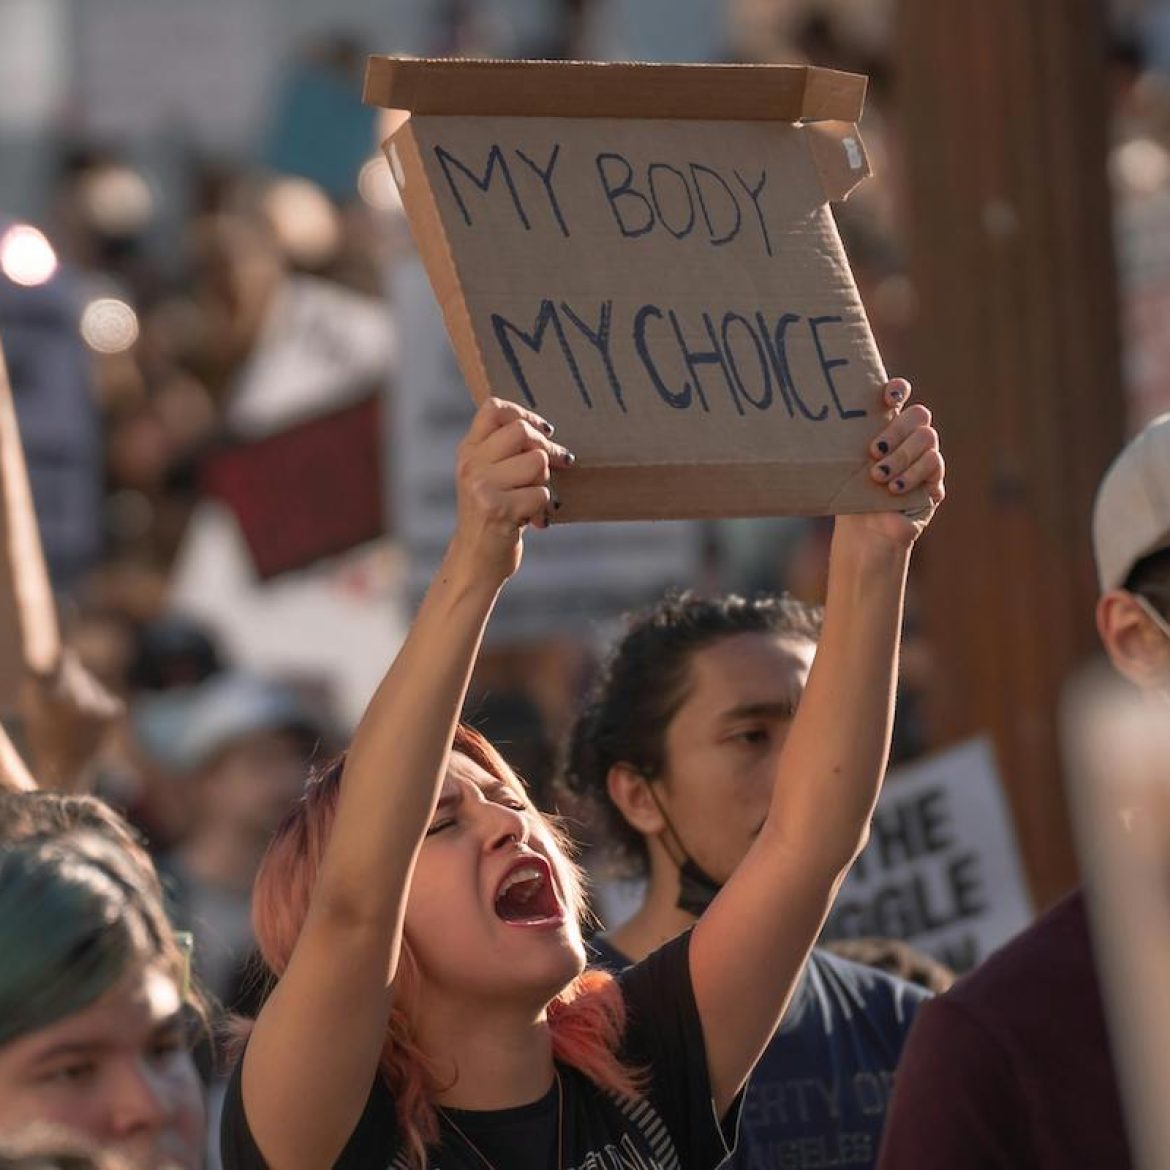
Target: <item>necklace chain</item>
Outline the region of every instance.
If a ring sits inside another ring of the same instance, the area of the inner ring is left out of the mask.
[[[437,1112],[471,1152],[479,1159],[488,1170],[498,1170],[495,1166],[455,1121],[446,1110],[436,1105]],[[564,1170],[563,1145],[563,1087],[560,1073],[554,1064],[554,1074],[557,1090],[557,1155],[556,1170]]]

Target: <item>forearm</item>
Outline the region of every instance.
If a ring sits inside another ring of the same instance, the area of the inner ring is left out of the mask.
[[[349,749],[342,779],[337,814],[315,896],[314,911],[328,911],[332,916],[392,930],[401,910],[413,861],[434,808],[454,732],[486,623],[500,585],[473,571],[453,543],[421,605],[406,640],[363,715]]]
[[[19,792],[35,791],[37,787],[36,783],[4,729],[0,726],[0,790]]]
[[[841,517],[834,532],[823,632],[799,711],[780,759],[766,831],[780,849],[795,854],[802,864],[833,876],[847,868],[862,845],[886,766],[892,726],[903,596],[910,550],[869,533],[860,517]]]

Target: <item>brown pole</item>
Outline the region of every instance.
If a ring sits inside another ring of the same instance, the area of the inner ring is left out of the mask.
[[[976,3],[900,0],[896,35],[907,237],[919,309],[912,346],[914,376],[937,413],[948,461],[948,503],[924,545],[919,580],[927,629],[938,652],[938,685],[931,696],[934,739],[940,744],[983,731],[992,733],[1037,908],[1045,906],[1076,880],[1058,750],[1056,707],[1065,678],[1096,648],[1093,615],[1096,590],[1089,540],[1090,506],[1099,476],[1122,442],[1123,416],[1110,200],[1107,184],[1106,6],[1095,0],[982,0]]]

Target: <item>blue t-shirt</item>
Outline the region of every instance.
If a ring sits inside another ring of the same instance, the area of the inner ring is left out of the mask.
[[[738,1146],[725,1167],[746,1170],[853,1170],[875,1166],[898,1058],[918,1005],[930,995],[922,987],[814,948],[779,1029],[752,1073],[743,1102]],[[600,936],[591,941],[593,963],[617,972],[630,961]]]

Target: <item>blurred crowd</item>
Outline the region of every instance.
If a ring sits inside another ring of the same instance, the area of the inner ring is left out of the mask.
[[[175,596],[174,577],[194,515],[213,489],[208,470],[224,450],[373,392],[392,401],[394,370],[392,271],[413,250],[387,166],[375,147],[384,127],[357,102],[365,51],[382,49],[341,36],[316,40],[291,65],[261,158],[226,160],[192,148],[182,162],[181,198],[164,201],[159,183],[127,146],[78,140],[61,149],[52,194],[37,224],[8,223],[0,237],[0,323],[53,582],[63,600],[66,638],[87,668],[129,711],[99,760],[99,789],[133,817],[166,865],[192,915],[216,924],[214,992],[234,1003],[248,936],[246,898],[258,853],[308,760],[334,749],[355,714],[319,677],[276,678],[241,657],[206,611],[191,614]],[[842,3],[784,7],[745,3],[731,7],[731,54],[746,60],[803,60],[864,73],[871,78],[863,130],[876,177],[837,210],[840,228],[888,368],[905,369],[916,304],[900,246],[897,93],[888,10]],[[1120,25],[1115,47],[1116,172],[1123,243],[1170,199],[1170,90],[1163,74],[1146,68],[1141,41]],[[725,521],[706,528],[707,584],[749,592],[784,588],[812,603],[823,597],[829,527],[824,522]],[[524,756],[521,769],[541,792],[551,773],[555,743],[569,714],[526,687],[532,648],[523,647],[521,670],[495,664],[475,703],[484,727]],[[340,295],[342,311],[321,314],[319,351],[343,351],[300,401],[290,389],[274,409],[266,353],[298,296],[312,303]],[[928,739],[918,701],[935,665],[919,637],[910,608],[895,758],[913,759]],[[560,41],[542,49],[567,55],[587,42],[589,4],[567,4]],[[475,50],[475,11],[454,5],[442,49]],[[591,655],[588,646],[553,666],[573,673],[560,689],[571,699],[586,683]],[[391,649],[397,596],[391,571],[379,596]],[[384,321],[372,344],[345,321]],[[258,777],[249,786],[232,783],[241,771]],[[194,587],[215,594],[213,575]],[[1146,271],[1157,261],[1139,244]]]
[[[218,578],[188,575],[194,523],[207,502],[236,510],[245,530],[250,506],[223,472],[225,455],[352,404],[375,403],[382,436],[392,425],[397,350],[411,341],[395,335],[391,275],[413,250],[387,166],[376,146],[386,127],[357,101],[366,53],[392,49],[340,36],[317,39],[291,64],[263,152],[252,159],[214,157],[192,146],[181,158],[179,187],[163,189],[129,144],[75,140],[60,149],[51,195],[35,223],[0,218],[0,332],[29,465],[42,536],[70,650],[121,709],[90,768],[94,787],[142,833],[161,875],[171,918],[196,935],[196,970],[214,1005],[251,1014],[258,1002],[249,907],[255,871],[271,834],[303,784],[306,767],[335,755],[352,727],[355,707],[328,676],[254,661],[234,633],[216,622]],[[862,130],[876,177],[838,211],[839,225],[887,367],[908,369],[916,300],[901,247],[897,83],[887,5],[839,3],[778,6],[744,1],[731,7],[732,42],[721,51],[744,60],[800,61],[866,73],[871,80]],[[1112,163],[1125,300],[1132,424],[1167,408],[1170,363],[1161,317],[1170,297],[1170,80],[1147,62],[1147,45],[1123,22],[1113,46],[1115,123]],[[559,742],[595,663],[596,645],[551,657],[564,700],[550,705],[530,645],[496,653],[474,687],[469,713],[547,803]],[[704,585],[750,593],[785,589],[811,604],[823,600],[830,525],[824,521],[715,522],[702,530]],[[384,645],[391,653],[403,615],[401,548],[395,541],[384,441],[380,483],[368,484],[385,516],[385,534],[370,533],[382,575],[371,585],[367,561],[324,587],[357,590],[385,613]],[[894,753],[899,763],[917,758],[930,740],[919,700],[938,665],[917,630],[912,583]],[[277,355],[282,329],[314,332],[302,397],[273,402],[270,387],[293,357]],[[539,52],[572,56],[588,44],[589,2],[565,3],[561,34]],[[475,50],[474,5],[452,4],[442,52]],[[38,714],[34,699],[10,724],[17,744],[36,762]],[[314,564],[310,548],[293,573]]]

